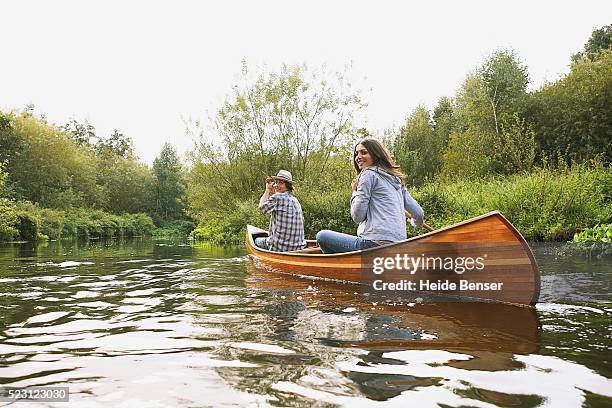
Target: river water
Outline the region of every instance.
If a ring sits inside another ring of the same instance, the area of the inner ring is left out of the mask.
[[[292,278],[257,268],[242,248],[135,240],[84,243],[6,244],[0,248],[0,387],[68,386],[70,402],[27,402],[27,406],[135,407],[140,406],[402,406],[551,407],[612,406],[612,293],[612,255],[610,250],[576,251],[558,244],[533,245],[542,274],[542,294],[535,309],[480,303],[416,303],[398,304],[371,302],[345,285]]]

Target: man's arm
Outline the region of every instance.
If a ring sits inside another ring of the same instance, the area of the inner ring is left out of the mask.
[[[265,203],[267,202],[270,196],[270,192],[266,189],[262,195],[259,201],[258,208],[260,208],[261,209],[264,204]]]
[[[266,188],[259,201],[258,208],[265,213],[269,213],[272,209],[274,205],[274,202],[270,200],[270,195],[274,193],[273,182],[266,180]]]

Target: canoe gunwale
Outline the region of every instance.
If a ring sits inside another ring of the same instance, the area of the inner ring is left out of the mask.
[[[532,261],[535,262],[535,259],[525,239],[515,227],[498,211],[491,211],[491,212],[448,226],[420,235],[408,238],[405,240],[394,242],[388,244],[366,249],[340,253],[322,254],[316,254],[296,252],[282,252],[266,250],[255,246],[254,241],[254,235],[267,235],[269,232],[251,225],[247,225],[247,240],[251,245],[254,252],[259,252],[292,257],[328,257],[341,258],[347,256],[352,256],[358,254],[376,251],[382,249],[388,249],[394,246],[399,246],[409,242],[423,239],[450,230],[455,229],[491,216],[498,216],[515,236],[523,245],[527,250]]]

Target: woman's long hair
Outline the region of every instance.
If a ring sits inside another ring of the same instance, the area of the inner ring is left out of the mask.
[[[356,149],[359,144],[363,145],[367,150],[373,159],[373,165],[378,166],[382,168],[389,173],[397,177],[404,183],[406,176],[406,174],[401,171],[400,166],[395,163],[390,153],[382,143],[377,139],[373,137],[366,137],[356,144],[353,151],[353,163],[356,173],[356,177],[358,178],[361,171],[355,161],[356,153]]]

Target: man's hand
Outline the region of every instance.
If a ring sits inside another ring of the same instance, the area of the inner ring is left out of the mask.
[[[271,194],[273,194],[275,193],[274,184],[274,180],[271,178],[267,178],[266,181],[266,191]]]
[[[266,188],[260,199],[258,206],[261,210],[262,205],[269,199],[270,195],[275,193],[275,190],[273,185],[274,181],[272,178],[267,178],[266,181]]]

